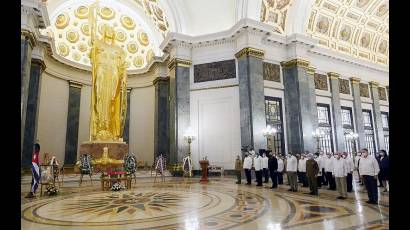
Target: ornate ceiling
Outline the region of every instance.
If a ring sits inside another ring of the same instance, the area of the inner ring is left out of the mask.
[[[97,36],[101,38],[102,26],[106,24],[113,26],[116,32],[116,44],[121,46],[127,53],[126,61],[127,69],[132,70],[142,69],[153,61],[156,49],[159,44],[154,44],[153,32],[136,12],[123,5],[112,3],[115,1],[100,1],[100,9],[98,13],[98,23]],[[95,1],[72,1],[71,4],[63,4],[51,15],[51,25],[48,29],[49,36],[53,37],[57,55],[76,63],[87,66],[91,65],[89,57],[91,43],[90,38],[88,20],[89,5]],[[169,25],[163,12],[156,0],[133,0],[145,13],[152,21],[156,28],[155,28],[163,37],[169,32]]]
[[[278,33],[283,34],[285,31],[286,20],[287,14],[289,9],[292,5],[293,0],[263,0],[262,2],[260,18],[261,22],[264,22],[273,26],[274,26],[274,31]]]
[[[389,59],[389,4],[388,0],[315,0],[308,23],[307,29],[307,33],[311,36],[318,39],[320,44],[337,51],[351,55],[355,57],[363,59],[383,65],[389,65]]]

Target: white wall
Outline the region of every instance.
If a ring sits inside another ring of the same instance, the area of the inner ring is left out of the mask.
[[[192,131],[197,138],[192,143],[191,148],[194,169],[199,169],[199,160],[206,156],[211,165],[215,165],[222,166],[226,169],[233,169],[236,156],[241,154],[240,127],[239,89],[237,86],[235,87],[192,91],[190,96],[191,124]]]
[[[68,108],[69,86],[68,82],[52,76],[44,72],[42,75],[39,109],[38,126],[37,138],[41,146],[40,159],[43,161],[44,153],[48,153],[52,156],[55,155],[60,162],[64,162],[65,150],[66,132],[67,114]]]
[[[130,99],[130,116],[129,141],[129,151],[135,154],[138,160],[147,161],[150,166],[153,162],[154,158],[154,124],[155,102],[155,89],[153,85],[149,87],[137,88],[132,89]]]

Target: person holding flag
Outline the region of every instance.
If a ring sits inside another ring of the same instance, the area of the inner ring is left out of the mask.
[[[31,190],[25,198],[33,198],[36,191],[38,187],[40,180],[40,171],[39,164],[40,166],[39,158],[40,146],[37,142],[34,146],[34,151],[32,161],[32,173]]]

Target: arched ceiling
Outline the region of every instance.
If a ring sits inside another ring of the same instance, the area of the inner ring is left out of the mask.
[[[306,32],[311,36],[318,39],[320,44],[327,47],[353,56],[359,58],[385,65],[389,65],[389,60],[388,56],[389,52],[389,4],[388,0],[316,0],[311,12]]]
[[[125,1],[99,0],[100,9],[98,15],[98,23],[97,36],[101,38],[102,26],[106,24],[113,26],[116,32],[116,44],[120,45],[126,52],[126,62],[128,70],[136,70],[143,69],[153,62],[154,56],[161,56],[162,52],[159,49],[159,44],[169,31],[170,27],[166,16],[157,1],[151,0],[134,0],[126,2]],[[87,66],[91,65],[89,57],[90,47],[90,39],[88,19],[89,6],[96,1],[91,0],[75,1],[57,1],[50,5],[52,9],[50,16],[51,25],[47,30],[48,35],[53,38],[56,55],[69,62],[78,64],[78,67]],[[139,7],[140,11],[134,9]],[[124,2],[128,4],[121,4]]]
[[[312,4],[309,16],[305,19],[304,27],[304,31],[299,31],[319,40],[319,44],[336,51],[383,65],[389,65],[389,0],[302,0]],[[261,8],[260,21],[274,26],[273,32],[286,35],[296,31],[286,31],[286,23],[295,19],[288,19],[290,10],[307,11],[308,9],[301,7],[297,9],[292,8],[298,2],[293,0],[262,0]],[[304,14],[306,12],[293,12],[292,16],[297,17]]]

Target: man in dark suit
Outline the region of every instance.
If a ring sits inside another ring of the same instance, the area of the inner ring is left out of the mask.
[[[278,162],[275,156],[271,153],[269,154],[268,167],[269,171],[271,180],[272,180],[272,189],[277,188],[278,184],[277,181],[278,177],[277,173],[278,175],[277,169],[278,171]]]

